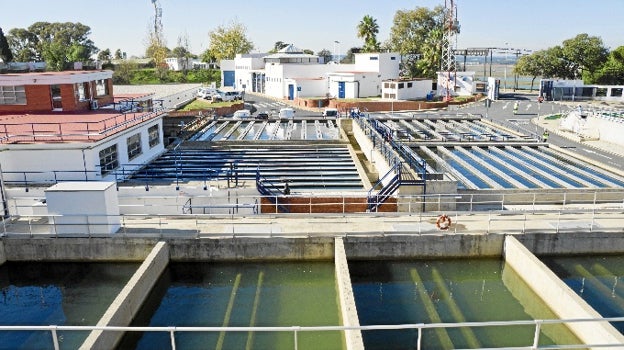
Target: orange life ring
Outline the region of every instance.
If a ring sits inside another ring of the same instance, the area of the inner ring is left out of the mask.
[[[439,216],[436,222],[436,227],[441,230],[448,230],[452,223],[451,218],[446,215],[442,215],[440,216]]]

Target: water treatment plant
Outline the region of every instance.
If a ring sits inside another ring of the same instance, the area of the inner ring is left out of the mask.
[[[19,124],[20,116],[3,117],[2,190],[5,216],[0,244],[0,281],[3,293],[0,303],[0,348],[170,349],[312,349],[591,348],[624,346],[624,293],[619,286],[622,278],[624,178],[619,154],[575,142],[554,124],[554,115],[574,117],[573,108],[561,103],[526,104],[525,115],[511,115],[505,99],[484,107],[480,102],[437,110],[367,112],[353,106],[332,118],[301,108],[293,119],[261,119],[198,115],[183,123],[164,111],[149,94],[115,99],[110,108],[86,112],[91,121],[35,119]],[[619,118],[608,121],[610,130],[620,128]],[[591,120],[608,117],[586,115],[585,133]],[[547,141],[541,136],[544,128],[554,134]],[[101,76],[78,75],[72,79],[97,79]],[[245,102],[260,100],[260,95],[249,95]],[[170,124],[178,136],[164,130]],[[59,156],[67,162],[58,168]]]

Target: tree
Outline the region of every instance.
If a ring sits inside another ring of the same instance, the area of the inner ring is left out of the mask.
[[[52,23],[46,22],[37,22],[25,29],[12,29],[10,32],[10,37],[9,41],[16,50],[18,60],[22,61],[45,60],[49,66],[61,71],[69,61],[74,61],[86,62],[90,60],[92,55],[98,51],[93,42],[89,38],[91,28],[80,23],[65,22],[65,23],[56,22]]]
[[[211,57],[218,61],[226,59],[234,59],[237,54],[246,54],[250,52],[254,49],[254,45],[246,36],[246,28],[243,24],[236,22],[232,22],[229,27],[219,26],[214,30],[209,32],[210,46],[202,55],[202,57]]]
[[[364,43],[363,52],[379,52],[380,48],[380,43],[378,42],[376,37],[379,31],[379,27],[375,19],[369,15],[365,15],[358,25],[357,28],[357,36],[364,39]]]
[[[123,59],[123,55],[120,49],[115,50],[114,59],[118,60]]]
[[[180,61],[181,60],[185,62],[183,66],[183,72],[184,76],[186,76],[189,66],[190,59],[193,58],[193,54],[189,50],[190,46],[188,36],[189,35],[185,34],[178,37],[178,46],[173,49],[171,53],[175,57]]]
[[[318,56],[323,58],[323,62],[326,63],[330,62],[332,59],[332,55],[330,51],[326,49],[323,49],[317,53],[317,57]]]
[[[114,71],[112,79],[114,84],[130,84],[131,82],[133,72],[138,69],[138,65],[134,62],[130,60],[123,60],[116,66]]]
[[[355,53],[359,53],[363,50],[362,49],[358,47],[353,47],[348,50],[347,50],[346,54],[340,61],[340,63],[349,64],[351,64],[355,62]]]
[[[569,72],[568,77],[573,78],[581,76],[586,80],[591,81],[596,70],[603,66],[607,60],[608,54],[607,48],[605,48],[601,38],[592,36],[584,33],[578,35],[574,38],[563,41],[562,51],[563,56],[566,61]]]
[[[548,53],[544,50],[541,50],[532,54],[519,57],[514,67],[514,73],[519,75],[530,76],[532,77],[531,86],[530,91],[533,91],[534,81],[539,76],[544,76],[546,67],[545,62]]]
[[[596,73],[594,78],[594,83],[601,84],[620,85],[624,84],[624,46],[621,46],[616,49],[610,52],[606,62]]]
[[[269,53],[275,53],[288,46],[290,44],[280,41],[276,41],[274,45],[274,48],[269,51]]]
[[[26,29],[20,28],[14,28],[9,31],[7,39],[10,47],[12,47],[15,61],[22,62],[41,61],[41,52],[37,52],[38,40],[36,35]]]
[[[110,49],[106,48],[108,49],[102,50],[99,52],[97,57],[99,61],[106,62],[107,62],[111,60],[111,54]]]
[[[436,73],[439,69],[439,65],[441,58],[441,54],[442,40],[444,17],[444,9],[440,5],[431,10],[423,7],[418,7],[414,10],[401,10],[397,11],[394,17],[393,24],[389,38],[385,45],[391,50],[398,52],[405,57],[412,57],[402,63],[402,72],[408,74],[413,77],[418,76],[432,78],[436,78]],[[426,62],[420,62],[420,60],[426,60]]]
[[[11,62],[13,59],[13,54],[11,50],[7,40],[2,30],[2,28],[0,28],[0,58],[6,63]]]

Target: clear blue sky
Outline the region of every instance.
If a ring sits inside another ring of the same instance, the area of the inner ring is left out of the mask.
[[[366,14],[376,19],[380,29],[378,40],[384,42],[388,37],[396,10],[409,10],[419,7],[433,7],[444,4],[444,0],[389,0],[332,0],[297,1],[271,0],[218,1],[204,0],[159,0],[163,13],[162,20],[168,48],[176,47],[178,36],[188,35],[192,53],[199,54],[209,46],[208,32],[220,25],[227,26],[233,21],[243,23],[247,29],[247,36],[255,45],[255,52],[267,52],[278,40],[317,52],[324,49],[344,54],[348,48],[362,46],[363,42],[357,37],[356,26]],[[581,33],[601,37],[606,46],[612,50],[624,44],[624,0],[456,0],[461,30],[457,43],[457,48],[476,47],[507,47],[536,50],[554,46]],[[16,1],[0,0],[0,26],[5,33],[14,28],[26,28],[37,21],[58,22],[80,22],[91,27],[91,38],[99,49],[109,48],[113,53],[118,48],[130,55],[143,55],[148,27],[153,24],[154,11],[151,0],[117,0],[95,1],[61,0],[56,1],[38,0],[24,0]]]

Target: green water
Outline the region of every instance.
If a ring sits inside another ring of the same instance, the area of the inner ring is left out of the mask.
[[[169,266],[149,296],[146,303],[133,323],[135,326],[340,326],[333,262],[275,262],[221,263],[174,263]],[[180,333],[176,339],[177,349],[295,349],[293,332],[241,332],[219,333]],[[298,332],[298,349],[344,349],[341,332]],[[168,333],[135,333],[134,336],[126,336],[119,349],[170,349]]]
[[[498,259],[457,259],[450,260],[351,261],[349,265],[358,314],[362,325],[387,324],[445,323],[552,319],[556,318],[544,303],[526,285],[515,272]],[[532,346],[535,326],[453,328],[433,330],[423,330],[422,349],[434,349]],[[394,331],[365,331],[363,335],[366,349],[415,349],[418,333],[410,330]],[[539,345],[568,344],[580,344],[578,340],[564,327],[556,325],[543,325]]]
[[[581,297],[600,314],[604,317],[624,317],[624,256],[618,255],[595,255],[593,256],[573,256],[541,257],[542,261],[575,292]],[[624,334],[624,322],[612,323],[620,332]]]
[[[112,302],[128,281],[139,265],[134,263],[92,263],[8,262],[0,266],[0,285],[2,292],[0,299],[0,325],[52,325],[95,326]],[[53,349],[51,332],[2,331],[0,335],[0,349]],[[58,336],[61,349],[78,349],[87,336],[89,332],[73,331],[59,331]]]

